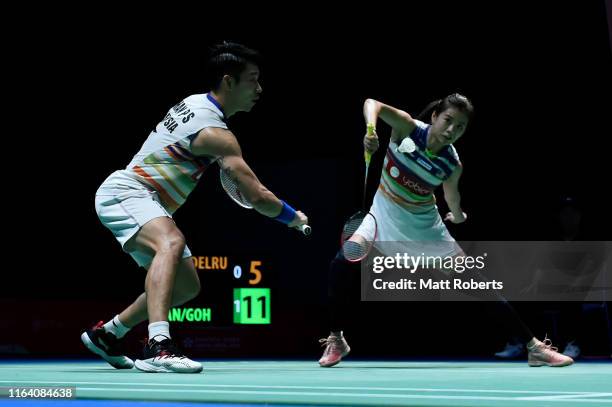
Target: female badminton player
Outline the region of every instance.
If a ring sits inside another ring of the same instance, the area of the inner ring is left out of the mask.
[[[430,241],[451,243],[439,245],[448,252],[428,253],[424,255],[453,256],[462,256],[463,252],[445,226],[444,221],[459,223],[466,221],[467,216],[461,207],[461,198],[458,186],[462,171],[462,164],[453,143],[464,135],[473,113],[473,104],[464,96],[456,93],[430,103],[416,119],[406,112],[372,99],[365,100],[363,110],[367,131],[363,141],[366,153],[372,154],[378,149],[379,143],[375,128],[379,118],[389,125],[392,131],[384,162],[380,183],[369,212],[352,236],[347,236],[342,248],[330,264],[328,289],[330,314],[330,335],[320,340],[325,349],[319,363],[322,367],[334,366],[351,351],[343,333],[344,319],[348,311],[347,303],[346,280],[356,273],[354,258],[363,258],[364,249],[355,250],[356,246],[364,246],[363,242],[379,241],[384,242],[417,242]],[[530,366],[565,366],[573,363],[572,359],[555,351],[547,339],[543,342],[536,339],[507,302],[500,297],[508,316],[508,321],[528,344],[529,353],[528,362]],[[439,185],[443,186],[445,200],[450,210],[442,220],[435,202],[434,191]],[[358,253],[360,257],[351,258],[352,253]]]

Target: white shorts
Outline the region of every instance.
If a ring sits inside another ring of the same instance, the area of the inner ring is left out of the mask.
[[[150,220],[160,217],[172,217],[160,202],[157,193],[145,190],[129,189],[125,191],[113,191],[100,189],[96,194],[95,201],[95,207],[97,214],[103,225],[111,231],[124,250],[125,244]],[[140,267],[148,268],[154,258],[150,253],[136,250],[129,253]],[[185,246],[182,258],[192,257],[189,248]]]

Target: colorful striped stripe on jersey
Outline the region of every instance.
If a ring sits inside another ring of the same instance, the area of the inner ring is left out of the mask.
[[[139,180],[158,192],[161,200],[165,208],[172,213],[182,205],[197,183],[205,169],[210,165],[212,160],[206,157],[195,156],[188,150],[192,138],[188,137],[166,147],[147,156],[142,163],[129,169],[135,174]]]
[[[416,212],[430,210],[435,204],[435,197],[433,193],[435,189],[446,180],[459,165],[459,158],[456,151],[452,145],[446,146],[435,156],[426,153],[427,136],[430,126],[416,120],[417,125],[409,137],[413,140],[417,149],[411,153],[404,153],[397,151],[398,145],[394,142],[390,143],[386,155],[379,188],[387,198],[412,211]]]

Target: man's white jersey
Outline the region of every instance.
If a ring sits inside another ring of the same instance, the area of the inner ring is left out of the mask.
[[[200,130],[210,127],[227,129],[221,107],[210,94],[196,94],[188,97],[173,107],[150,134],[140,150],[125,169],[114,172],[104,181],[97,194],[114,193],[128,189],[144,189],[157,192],[164,207],[171,213],[180,207],[195,187],[204,170],[219,157],[197,156],[191,152],[191,142]]]

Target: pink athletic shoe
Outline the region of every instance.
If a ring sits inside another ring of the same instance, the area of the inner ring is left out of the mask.
[[[527,346],[528,352],[528,365],[531,367],[549,366],[554,367],[561,367],[570,365],[574,363],[574,360],[570,357],[559,353],[557,348],[552,346],[551,340],[546,337],[543,342],[538,340],[536,342],[532,347]]]
[[[327,338],[323,338],[318,341],[325,347],[323,355],[319,361],[320,367],[331,367],[339,363],[343,357],[345,357],[350,352],[350,348],[345,339],[343,335],[337,336],[331,335]]]

